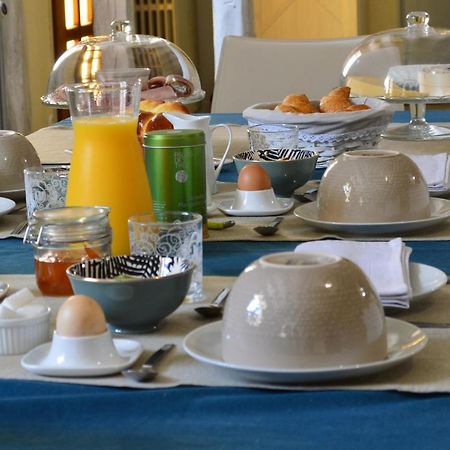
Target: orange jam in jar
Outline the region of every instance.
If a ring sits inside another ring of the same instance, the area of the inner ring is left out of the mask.
[[[31,219],[25,236],[24,241],[32,244],[34,248],[35,272],[37,285],[44,295],[69,295],[73,293],[71,285],[66,273],[68,267],[81,261],[88,259],[105,257],[111,255],[111,230],[108,218],[109,209],[104,207],[66,207],[35,211]]]

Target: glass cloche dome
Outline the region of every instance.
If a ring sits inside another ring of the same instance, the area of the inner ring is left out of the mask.
[[[206,94],[201,88],[200,79],[196,68],[192,61],[183,50],[173,43],[165,39],[153,36],[132,34],[130,22],[125,20],[111,22],[112,32],[110,36],[98,36],[83,41],[67,50],[55,63],[49,76],[47,94],[40,98],[44,104],[60,108],[69,108],[65,94],[65,86],[69,84],[105,81],[112,81],[122,79],[140,79],[143,87],[142,98],[149,98],[157,100],[178,101],[185,103],[192,103],[202,100]]]
[[[345,84],[351,88],[352,95],[359,96],[377,97],[392,103],[410,104],[411,120],[409,125],[386,131],[384,137],[394,139],[417,140],[450,138],[450,129],[431,125],[425,121],[425,109],[427,103],[450,103],[450,30],[430,27],[428,12],[411,12],[406,16],[408,26],[374,34],[367,37],[353,50],[344,63],[342,74]]]

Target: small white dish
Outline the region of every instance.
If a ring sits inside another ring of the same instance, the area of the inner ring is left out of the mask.
[[[36,316],[30,317],[23,317],[4,319],[0,319],[0,355],[17,355],[24,354],[39,345],[49,340],[49,334],[51,310],[48,306],[45,311]]]
[[[12,200],[8,198],[0,197],[0,216],[7,214],[14,209],[16,205],[15,201]]]
[[[227,369],[244,378],[254,382],[285,384],[320,382],[339,380],[347,378],[373,374],[397,365],[409,359],[423,349],[428,341],[427,335],[419,328],[407,322],[386,317],[388,348],[388,355],[386,359],[368,363],[317,368],[279,369],[269,369],[261,367],[252,367],[227,363],[222,360],[222,322],[218,321],[195,329],[186,336],[183,342],[183,348],[191,356],[198,361],[213,366]]]
[[[444,272],[437,268],[427,265],[419,263],[410,263],[409,269],[410,271],[410,278],[412,290],[412,295],[411,302],[423,299],[434,292],[438,290],[447,284],[448,277]]]
[[[100,376],[113,374],[133,365],[142,353],[142,346],[138,341],[125,339],[113,339],[113,343],[117,352],[122,358],[124,362],[118,363],[110,363],[104,362],[101,364],[94,364],[85,366],[81,365],[77,367],[61,367],[55,364],[50,364],[45,362],[50,351],[51,343],[45,343],[35,348],[21,358],[21,363],[22,367],[31,372],[39,375],[65,377],[79,377]]]
[[[439,198],[430,198],[430,204],[431,214],[429,218],[417,220],[394,222],[372,223],[351,223],[324,221],[319,219],[319,211],[316,202],[307,203],[298,207],[294,210],[294,215],[298,217],[308,224],[325,230],[338,231],[359,234],[379,234],[405,232],[426,228],[446,221],[450,216],[450,200]]]
[[[283,214],[287,212],[292,208],[294,204],[294,200],[290,198],[277,198],[278,206],[274,205],[273,209],[267,210],[252,209],[248,209],[242,210],[233,208],[233,199],[224,200],[219,203],[218,208],[224,213],[231,216],[269,216],[274,215]]]
[[[9,190],[1,191],[0,193],[0,197],[4,197],[15,201],[24,200],[25,198],[25,189],[17,189],[13,190]]]

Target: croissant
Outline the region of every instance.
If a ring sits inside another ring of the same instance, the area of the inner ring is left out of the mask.
[[[320,100],[320,111],[324,113],[345,111],[345,110],[353,105],[349,98],[350,94],[350,88],[346,86],[336,88],[331,91],[325,96]]]
[[[367,105],[365,104],[353,104],[347,108],[346,109],[345,111],[348,112],[366,110],[371,108]]]
[[[290,94],[283,99],[283,102],[275,107],[275,110],[282,112],[302,113],[307,114],[319,112],[318,108],[310,102],[309,98],[304,94]]]

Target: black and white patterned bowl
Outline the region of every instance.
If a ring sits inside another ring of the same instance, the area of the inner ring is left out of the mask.
[[[186,261],[179,258],[167,257],[162,257],[158,255],[132,255],[130,256],[115,256],[98,259],[92,259],[70,266],[67,271],[74,293],[90,296],[100,304],[104,311],[108,323],[113,332],[126,333],[142,333],[156,330],[161,320],[177,309],[185,297],[188,291],[194,267],[189,265]]]
[[[296,189],[305,184],[310,178],[315,168],[318,157],[316,151],[300,149],[266,149],[268,150],[248,151],[237,154],[233,158],[234,163],[238,173],[246,164],[259,164],[267,171],[271,179],[273,189],[276,195],[282,197],[290,197]]]

